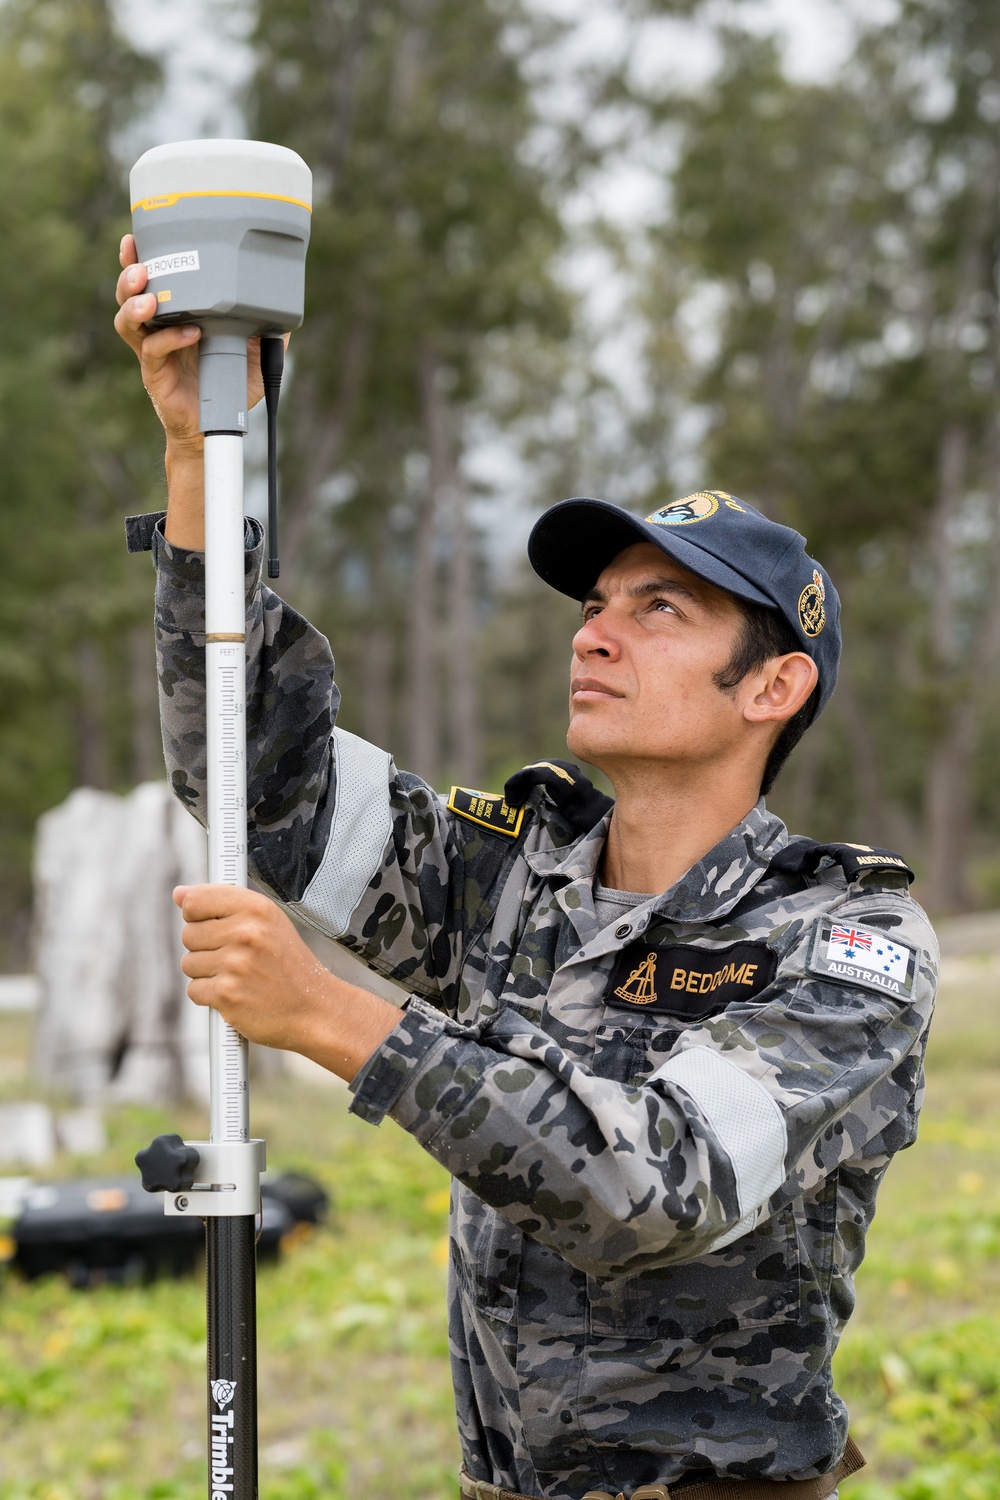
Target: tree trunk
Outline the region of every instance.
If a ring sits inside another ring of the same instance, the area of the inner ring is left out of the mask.
[[[131,755],[132,761],[132,780],[137,783],[159,779],[164,775],[162,746],[158,725],[158,711],[154,641],[150,625],[145,623],[133,627],[129,637],[129,700],[132,713]]]
[[[283,470],[289,475],[288,495],[282,495],[281,557],[291,574],[303,558],[319,504],[321,488],[334,469],[363,390],[370,339],[368,320],[364,308],[360,309],[343,345],[337,396],[330,407],[324,406],[317,372],[297,379],[294,371],[288,402],[291,414],[288,430],[292,460]]]
[[[78,687],[75,718],[76,773],[78,785],[104,789],[110,785],[110,760],[106,729],[106,701],[104,663],[99,644],[86,635],[78,644],[75,652]]]
[[[444,479],[444,436],[439,419],[439,364],[426,339],[421,345],[417,364],[428,461],[424,493],[416,509],[413,545],[413,580],[409,603],[405,664],[408,689],[408,768],[433,784],[438,774],[440,753],[437,630],[436,530],[439,499]]]
[[[387,750],[391,749],[393,728],[391,710],[392,637],[383,607],[378,609],[389,598],[389,584],[385,547],[376,540],[371,559],[371,593],[378,610],[364,627],[361,651],[364,689],[361,706],[363,734],[370,743]]]
[[[468,512],[468,489],[457,469],[453,466],[451,490],[452,542],[449,585],[449,651],[448,655],[450,748],[452,761],[460,778],[470,786],[479,786],[482,776],[482,742],[477,687],[478,682],[474,579],[474,560]]]
[[[838,679],[835,701],[850,744],[862,822],[864,841],[884,848],[889,841],[886,794],[882,782],[877,753],[867,718],[855,691],[849,661],[842,659]]]
[[[929,527],[929,557],[934,576],[930,616],[932,667],[931,689],[943,715],[942,729],[929,758],[924,788],[925,823],[928,846],[927,904],[934,912],[959,911],[966,903],[964,861],[968,815],[968,758],[966,714],[956,715],[953,696],[957,666],[953,525],[965,487],[970,438],[966,424],[955,418],[944,427],[939,447],[937,496]]]

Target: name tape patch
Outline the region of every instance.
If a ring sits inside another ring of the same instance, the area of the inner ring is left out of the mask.
[[[200,270],[199,253],[196,249],[191,251],[177,252],[150,259],[145,262],[149,281],[164,276]]]
[[[736,1001],[752,999],[772,982],[777,966],[777,955],[763,943],[743,942],[712,950],[682,945],[659,948],[641,942],[631,944],[619,954],[605,994],[605,1004],[672,1015],[691,1022],[719,1012]]]
[[[516,838],[519,834],[524,814],[524,807],[511,807],[500,793],[490,793],[461,787],[452,786],[447,805],[448,809],[466,820],[511,838]]]
[[[820,918],[816,924],[807,970],[815,975],[834,978],[846,983],[857,985],[905,999],[911,995],[916,967],[916,951],[906,945],[893,942],[876,930],[836,924],[829,919]]]

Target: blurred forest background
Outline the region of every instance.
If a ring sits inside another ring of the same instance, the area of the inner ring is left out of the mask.
[[[842,680],[830,708],[790,762],[772,802],[799,831],[899,847],[919,869],[919,894],[936,913],[1000,905],[1000,794],[993,754],[1000,729],[1000,8],[992,0],[898,0],[857,10],[843,0],[838,44],[821,76],[797,76],[751,0],[621,0],[606,50],[573,47],[591,5],[522,0],[236,0],[219,11],[250,63],[237,106],[244,133],[293,146],[314,169],[316,197],[305,328],[295,337],[283,401],[283,591],[330,634],[339,658],[345,722],[436,783],[496,784],[524,761],[562,752],[572,605],[543,589],[519,560],[532,517],[567,494],[600,494],[644,512],[705,482],[732,490],[803,532],[840,587],[847,622]],[[0,7],[0,432],[7,565],[0,600],[0,929],[8,968],[26,963],[32,834],[36,817],[80,784],[120,791],[161,773],[153,674],[149,564],[124,554],[122,516],[163,504],[160,431],[111,323],[130,162],[154,140],[164,74],[105,0],[5,0]],[[217,131],[185,119],[174,137]]]

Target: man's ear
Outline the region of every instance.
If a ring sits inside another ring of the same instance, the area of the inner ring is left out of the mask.
[[[787,721],[804,705],[818,682],[818,672],[815,662],[803,652],[795,652],[769,660],[745,682],[748,690],[743,709],[745,720],[758,723]]]

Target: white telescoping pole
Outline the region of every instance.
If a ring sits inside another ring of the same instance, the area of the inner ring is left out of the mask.
[[[243,436],[246,429],[247,367],[245,330],[212,336],[204,329],[199,358],[201,425],[204,433],[206,613],[205,628],[207,799],[210,882],[240,887],[247,885],[247,784]],[[257,1500],[257,1417],[255,1216],[259,1198],[258,1159],[241,1161],[256,1150],[249,1142],[248,1042],[213,1009],[210,1013],[210,1150],[235,1155],[237,1188],[244,1189],[247,1169],[255,1191],[253,1203],[234,1204],[227,1215],[223,1204],[229,1193],[212,1192],[223,1212],[205,1216],[209,1419],[209,1500]],[[217,1174],[217,1185],[223,1188],[228,1172]]]
[[[260,335],[268,348],[261,367],[272,409],[281,368],[270,343],[301,324],[304,304],[304,267],[312,200],[312,174],[297,153],[271,143],[204,139],[155,147],[140,158],[130,175],[133,232],[158,304],[153,326],[194,322],[203,330],[199,348],[199,430],[205,435],[206,703],[207,804],[210,883],[247,886],[247,784],[243,468],[243,438],[248,424],[247,339]],[[165,1213],[205,1220],[206,1248],[209,1500],[257,1500],[255,1248],[265,1144],[249,1137],[248,1044],[214,1009],[210,1011],[210,1141],[189,1142],[163,1134],[137,1155],[146,1189],[164,1194]]]
[[[209,882],[243,887],[247,886],[245,600],[244,565],[243,438],[233,433],[207,433],[204,448],[205,497],[206,639],[208,850]],[[249,1140],[248,1044],[214,1009],[210,1013],[211,1142]]]

